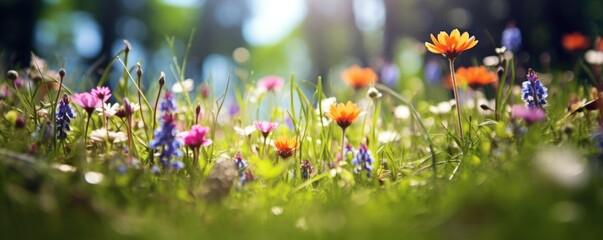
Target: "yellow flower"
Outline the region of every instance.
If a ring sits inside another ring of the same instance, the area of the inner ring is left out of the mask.
[[[444,30],[439,33],[437,39],[436,39],[432,33],[430,36],[433,43],[425,42],[425,45],[430,52],[437,54],[441,54],[450,59],[453,59],[461,53],[465,51],[474,47],[478,42],[474,36],[469,37],[469,33],[465,32],[461,35],[458,29],[454,29],[449,36]]]
[[[357,65],[353,65],[353,66],[345,70],[341,73],[341,77],[346,84],[355,88],[367,87],[376,82],[378,77],[374,70],[370,68],[362,68]]]
[[[330,105],[330,112],[325,115],[333,120],[343,129],[347,128],[359,115],[362,110],[350,101],[348,101],[345,105],[342,103]]]
[[[298,146],[298,141],[294,138],[289,138],[285,136],[283,136],[275,140],[274,144],[277,150],[277,154],[282,158],[285,159],[289,157],[293,154],[295,150]]]

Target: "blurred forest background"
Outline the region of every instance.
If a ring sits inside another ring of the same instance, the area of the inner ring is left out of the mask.
[[[156,79],[160,70],[169,73],[172,59],[165,36],[174,36],[176,49],[181,58],[191,34],[195,28],[186,76],[199,82],[211,76],[217,82],[225,80],[229,74],[240,81],[271,75],[289,76],[293,72],[298,79],[314,81],[318,75],[338,81],[338,71],[353,64],[372,67],[381,73],[381,82],[396,84],[399,79],[413,79],[426,81],[428,69],[446,69],[444,59],[432,54],[426,54],[423,42],[429,40],[429,34],[458,28],[475,36],[480,42],[476,48],[464,54],[458,66],[473,64],[494,53],[494,49],[501,45],[501,33],[510,22],[515,22],[523,37],[522,45],[517,54],[520,64],[540,69],[557,66],[571,68],[572,56],[561,49],[562,34],[579,31],[595,39],[603,22],[603,2],[599,0],[490,0],[486,1],[478,0],[114,0],[92,1],[68,0],[0,0],[0,24],[3,31],[0,35],[0,47],[3,65],[14,68],[28,66],[31,51],[47,60],[51,68],[66,67],[71,74],[82,75],[87,71],[97,75],[113,56],[124,48],[124,38],[132,44],[130,63],[141,62],[147,78]],[[432,68],[425,68],[425,63],[432,63]]]

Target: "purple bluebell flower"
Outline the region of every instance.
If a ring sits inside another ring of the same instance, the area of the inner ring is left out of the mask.
[[[548,89],[542,85],[538,78],[536,73],[531,69],[528,70],[527,78],[528,80],[522,83],[523,88],[522,91],[522,99],[526,104],[527,108],[541,108],[547,104],[546,99],[548,95]]]
[[[182,155],[180,148],[183,144],[176,138],[178,133],[175,122],[176,122],[176,116],[169,113],[165,113],[160,120],[161,124],[160,128],[155,130],[155,138],[151,141],[149,146],[153,149],[158,149],[156,148],[162,147],[162,151],[160,155],[160,159],[163,167],[167,168],[171,167],[171,157],[178,157]]]
[[[437,84],[441,82],[442,78],[442,71],[440,65],[437,60],[431,59],[426,62],[424,69],[424,76],[427,82],[431,84]]]
[[[354,168],[354,173],[358,173],[363,170],[367,172],[367,177],[370,177],[373,170],[373,160],[368,149],[367,145],[363,144],[362,143],[355,157],[352,161],[352,163],[355,167]]]
[[[313,175],[315,171],[310,161],[308,160],[304,160],[301,164],[301,176],[303,180],[307,180],[308,179]]]
[[[288,129],[293,130],[294,130],[294,125],[292,119],[290,117],[286,117],[285,120],[285,125],[286,125]]]
[[[163,115],[160,119],[161,126],[155,130],[155,138],[151,141],[149,145],[152,149],[156,149],[162,146],[162,150],[160,156],[162,167],[167,168],[174,167],[171,161],[171,157],[178,157],[182,155],[180,149],[183,143],[177,138],[178,132],[176,128],[176,115],[171,112],[176,110],[172,93],[166,92],[164,99],[161,104],[161,110],[163,111]]]
[[[155,167],[154,165],[151,169],[151,172],[154,174],[158,174],[160,173],[160,169],[159,167],[155,165]]]
[[[181,161],[173,161],[171,164],[172,169],[176,170],[180,170],[184,168],[184,163]]]
[[[231,117],[236,115],[236,114],[240,113],[240,109],[239,105],[235,102],[234,102],[230,104],[229,110],[229,114]]]
[[[343,160],[346,161],[349,159],[353,159],[355,156],[355,152],[351,144],[348,143],[345,147],[344,150],[344,156]]]
[[[251,171],[249,170],[247,170],[243,172],[243,175],[240,180],[241,180],[241,183],[244,184],[248,182],[254,181],[255,177]]]
[[[395,85],[398,81],[400,76],[400,71],[397,65],[397,64],[389,62],[390,63],[385,63],[385,64],[381,69],[380,73],[381,81],[385,84],[391,86]]]
[[[123,174],[127,173],[128,167],[125,165],[122,164],[117,167],[117,172],[121,174]]]
[[[510,51],[514,52],[518,51],[521,46],[522,40],[521,31],[516,27],[514,23],[509,23],[505,29],[502,34],[501,44]]]
[[[234,162],[234,163],[238,173],[238,175],[242,184],[249,180],[248,179],[245,173],[248,165],[248,162],[244,159],[243,158],[240,152],[239,151],[235,157]]]
[[[175,100],[172,93],[168,91],[166,91],[164,95],[164,98],[159,107],[160,111],[165,112],[175,112],[177,109]]]
[[[65,94],[62,99],[59,101],[56,114],[57,135],[57,139],[61,140],[67,138],[67,131],[71,131],[70,123],[70,119],[76,116],[72,108],[69,104],[69,98]]]
[[[240,152],[238,152],[234,160],[234,163],[239,173],[240,176],[245,167],[246,168],[248,164],[246,160],[244,160]]]

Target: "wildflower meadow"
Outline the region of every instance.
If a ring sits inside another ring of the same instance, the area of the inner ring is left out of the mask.
[[[103,71],[73,69],[31,53],[31,60],[26,66],[2,65],[0,81],[0,239],[415,239],[601,239],[603,215],[603,81],[603,41],[600,34],[569,33],[557,41],[572,60],[569,66],[528,65],[521,50],[522,34],[513,21],[500,31],[501,40],[490,40],[485,35],[455,27],[423,35],[409,46],[431,60],[421,66],[421,77],[409,77],[399,73],[405,66],[350,62],[323,75],[300,77],[294,72],[288,74],[241,72],[237,69],[225,69],[227,77],[192,78],[186,71],[194,42],[184,36],[166,37],[168,46],[182,37],[185,48],[173,48],[164,69],[134,58],[131,44],[125,40],[102,67]],[[472,52],[481,45],[491,54],[481,60]],[[418,81],[423,87],[411,88]]]

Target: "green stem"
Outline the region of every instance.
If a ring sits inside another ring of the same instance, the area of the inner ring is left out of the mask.
[[[160,85],[159,91],[158,91],[154,107],[153,114],[153,123],[152,128],[153,132],[152,136],[154,140],[154,130],[156,127],[156,121],[157,109],[159,101],[161,95],[162,85]]]
[[[89,111],[84,133],[84,141],[86,144],[87,140],[87,135],[89,124],[90,123],[92,114]]]
[[[452,79],[453,85],[453,90],[455,101],[457,116],[457,131],[461,139],[463,138],[463,132],[461,118],[460,104],[458,90],[455,74],[454,65],[454,58],[450,59],[449,60],[450,74]]]
[[[266,148],[267,136],[265,136],[264,139],[262,149],[262,156],[265,156],[266,152]]]
[[[137,91],[138,95],[138,102],[139,106],[141,106],[140,114],[141,120],[143,123],[145,131],[144,131],[148,141],[149,139],[148,132],[148,128],[147,124],[145,120],[144,114],[142,110],[142,95],[140,91]],[[138,87],[141,88],[141,75],[138,75],[137,82]]]
[[[347,161],[347,157],[345,155],[345,138],[346,128],[342,128],[342,132],[341,145],[341,151],[342,161]]]
[[[198,165],[199,151],[199,147],[194,147],[193,150],[193,166],[196,168]]]

